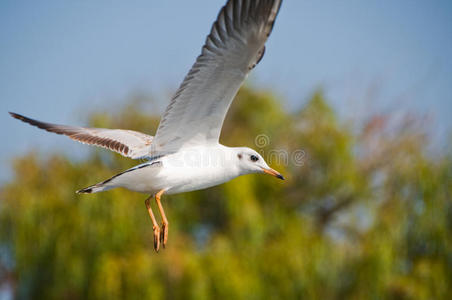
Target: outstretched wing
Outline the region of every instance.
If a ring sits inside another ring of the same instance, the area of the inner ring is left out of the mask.
[[[153,137],[142,133],[130,130],[113,129],[91,128],[78,127],[54,124],[42,122],[14,113],[9,112],[11,116],[22,121],[47,131],[65,135],[72,139],[80,142],[86,144],[94,145],[108,149],[130,158],[135,159],[144,158],[149,156],[152,141]]]
[[[248,74],[262,58],[265,50],[265,43],[271,31],[281,4],[282,0],[230,0],[221,10],[207,38],[201,54],[186,77],[167,108],[162,118],[153,143],[153,151],[160,152],[172,152],[189,145],[208,144],[218,143],[223,122],[230,105],[239,88]]]

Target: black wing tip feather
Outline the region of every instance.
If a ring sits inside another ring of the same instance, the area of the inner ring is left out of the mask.
[[[78,132],[77,128],[63,125],[59,125],[38,121],[13,112],[9,112],[10,115],[15,118],[31,125],[50,132],[62,135],[65,135],[72,139],[80,142],[98,146],[103,147],[121,154],[127,156],[130,150],[129,146],[126,145],[118,141],[108,138],[104,138],[87,134],[82,133],[84,132]]]
[[[67,134],[61,129],[66,126],[62,125],[58,125],[44,122],[29,118],[23,115],[12,112],[9,112],[10,115],[15,118],[26,123],[44,130],[58,134]],[[56,127],[60,127],[59,129]]]
[[[27,123],[31,125],[40,127],[41,126],[47,125],[47,124],[40,121],[39,121],[32,119],[20,114],[12,112],[9,112],[10,115],[15,118],[19,120]]]
[[[229,0],[223,7],[219,14],[220,16],[222,12],[228,7],[233,5],[232,11],[236,13],[236,17],[243,18],[247,16],[243,14],[239,15],[238,9],[241,7],[244,8],[241,13],[246,13],[250,11],[257,12],[256,8],[260,7],[271,12],[278,13],[282,4],[283,0]]]
[[[92,187],[87,187],[89,188],[86,188],[76,191],[77,194],[89,194],[93,192],[93,191]]]
[[[23,121],[25,119],[29,119],[24,116],[17,113],[12,112],[8,112],[12,117]]]
[[[231,35],[232,31],[236,30],[240,31],[242,22],[248,22],[249,19],[253,19],[257,20],[261,17],[266,17],[264,28],[267,39],[274,27],[274,24],[282,4],[282,0],[229,0],[220,10],[203,47],[203,51],[209,51],[216,54],[218,48],[221,48],[222,44],[226,38],[225,33]]]
[[[272,28],[275,20],[280,10],[283,0],[260,0],[262,1],[254,0],[229,0],[222,8],[219,13],[217,17],[217,21],[223,17],[228,16],[230,21],[236,22],[240,19],[248,19],[250,12],[254,17],[258,17],[252,13],[257,14],[264,12],[269,13],[268,18],[270,28]],[[228,13],[232,11],[232,16]],[[236,26],[238,24],[233,24]],[[264,4],[261,3],[264,2]]]

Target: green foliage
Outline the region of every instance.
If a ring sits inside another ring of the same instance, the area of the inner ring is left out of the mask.
[[[223,185],[206,190],[164,197],[163,202],[171,224],[168,247],[156,254],[152,246],[152,227],[144,203],[146,196],[119,189],[91,195],[75,195],[75,190],[102,180],[137,163],[104,150],[95,150],[82,161],[76,162],[55,153],[48,158],[33,152],[14,161],[14,178],[0,189],[0,281],[13,288],[16,298],[50,299],[176,299],[380,299],[447,299],[452,297],[452,153],[429,155],[427,151],[428,140],[415,118],[407,118],[397,125],[389,115],[376,115],[357,130],[341,121],[318,91],[303,109],[295,114],[287,114],[272,94],[246,88],[241,90],[226,120],[222,142],[231,146],[250,146],[261,152],[275,169],[281,170],[288,179],[284,183],[262,175],[243,176]],[[94,113],[90,119],[91,125],[154,132],[159,118],[146,112],[140,103],[134,103],[116,114]],[[269,142],[260,148],[253,144],[255,137],[266,133]],[[291,154],[303,149],[301,162]],[[272,149],[281,150],[273,157]]]

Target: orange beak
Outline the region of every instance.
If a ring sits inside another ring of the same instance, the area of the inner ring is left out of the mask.
[[[279,179],[284,180],[284,177],[278,172],[273,169],[263,169],[263,172],[267,174],[271,175]]]

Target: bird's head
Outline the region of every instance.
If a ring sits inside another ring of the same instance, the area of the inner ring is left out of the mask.
[[[259,153],[252,149],[244,147],[239,148],[235,148],[237,162],[239,167],[243,174],[256,173],[263,173],[271,175],[284,181],[284,177],[280,173],[273,169],[268,166],[268,165]]]

